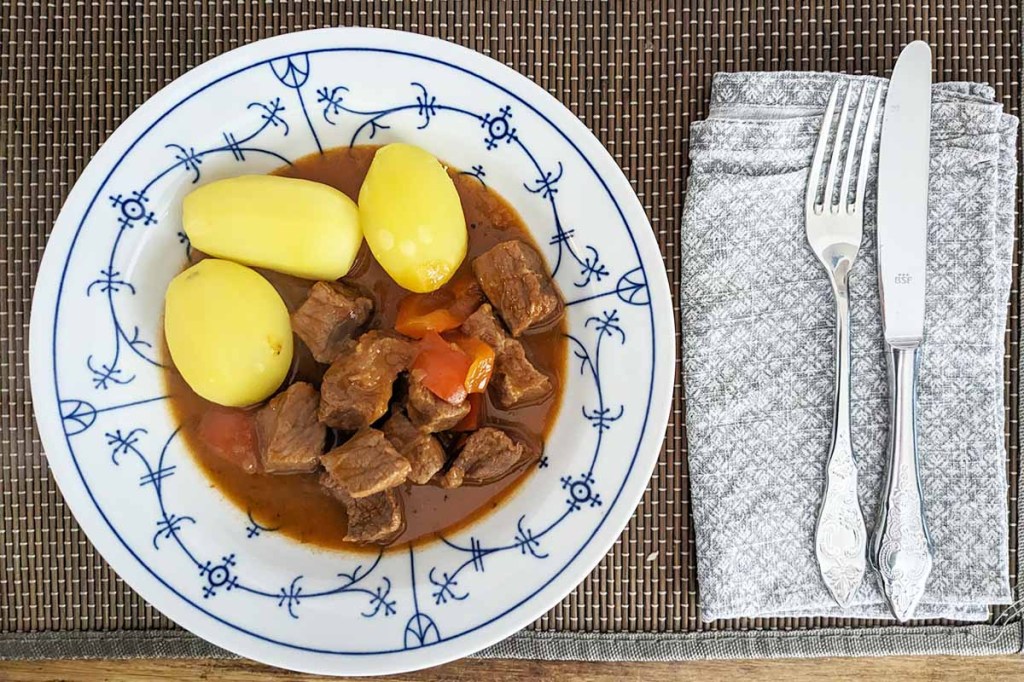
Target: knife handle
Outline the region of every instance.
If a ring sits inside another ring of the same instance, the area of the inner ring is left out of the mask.
[[[824,584],[840,608],[848,606],[862,581],[865,569],[867,533],[858,498],[857,469],[852,447],[851,433],[850,386],[851,347],[850,336],[850,311],[847,269],[832,275],[836,312],[834,402],[831,441],[825,472],[825,485],[815,532],[815,553]]]
[[[881,580],[883,591],[894,616],[901,622],[910,619],[923,593],[933,562],[931,543],[926,524],[918,466],[916,427],[916,393],[920,355],[920,344],[900,347],[887,344],[886,350],[890,383],[890,429],[886,478],[872,541],[871,561]]]

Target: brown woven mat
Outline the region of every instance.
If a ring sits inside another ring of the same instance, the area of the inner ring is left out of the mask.
[[[435,35],[483,52],[529,76],[573,110],[607,146],[632,182],[651,219],[675,288],[679,271],[678,231],[687,167],[687,133],[691,122],[705,114],[712,74],[719,71],[796,69],[888,74],[902,44],[919,37],[934,45],[936,80],[980,80],[992,84],[1007,111],[1017,114],[1021,76],[1018,3],[939,0],[889,10],[885,2],[830,3],[817,9],[796,9],[746,2],[550,3],[538,0],[491,3],[472,1],[393,5],[294,3],[286,4],[151,0],[142,2],[53,3],[5,2],[0,9],[0,124],[2,188],[0,278],[0,635],[27,632],[177,630],[176,626],[132,592],[99,557],[68,512],[49,474],[33,422],[27,377],[27,329],[32,285],[48,232],[72,184],[107,135],[152,93],[195,65],[239,45],[292,30],[339,25],[373,25]],[[682,633],[711,629],[798,629],[837,626],[865,627],[874,623],[833,619],[763,619],[701,624],[688,500],[683,399],[678,382],[666,442],[648,493],[615,548],[582,585],[531,627],[549,631]],[[1018,298],[1015,286],[1007,359],[1007,425],[1011,528],[1016,532]],[[1011,572],[1016,575],[1016,541],[1011,549]]]

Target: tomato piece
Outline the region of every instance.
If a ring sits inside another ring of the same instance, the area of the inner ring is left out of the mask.
[[[486,390],[494,370],[495,362],[495,352],[493,348],[481,340],[466,336],[460,336],[453,339],[457,346],[471,358],[471,365],[466,377],[465,384],[466,390],[470,393],[482,393]]]
[[[424,338],[428,332],[440,333],[457,328],[462,322],[445,307],[437,307],[436,302],[429,297],[433,295],[418,295],[414,294],[404,298],[399,305],[394,328],[400,333],[413,338]]]
[[[481,393],[473,393],[468,396],[468,400],[470,405],[470,410],[464,418],[450,430],[459,432],[474,431],[479,429],[483,422],[485,414],[486,405],[485,396]]]
[[[467,393],[465,382],[473,360],[457,346],[446,341],[435,332],[429,330],[420,341],[418,354],[412,365],[412,371],[420,374],[423,385],[440,398],[452,404],[458,404],[465,400]]]
[[[248,473],[257,473],[260,468],[259,448],[254,419],[254,413],[240,409],[226,408],[212,405],[201,416],[197,429],[197,435],[208,451]]]
[[[411,294],[402,299],[399,305],[395,325],[396,331],[413,338],[424,338],[428,332],[442,333],[458,328],[477,308],[483,300],[482,291],[473,276],[462,275],[437,291],[425,294]]]

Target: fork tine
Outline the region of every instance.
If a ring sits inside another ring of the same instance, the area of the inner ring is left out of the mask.
[[[859,166],[855,198],[853,205],[846,208],[849,213],[858,213],[862,211],[864,206],[864,195],[874,144],[874,136],[880,104],[881,86],[876,84],[873,95]]]
[[[828,205],[830,212],[834,213],[838,212],[839,203],[832,200],[836,190],[836,181],[838,173],[839,157],[845,133],[852,90],[852,84],[849,84],[845,93],[829,165],[823,203]]]
[[[850,140],[847,150],[842,178],[840,186],[839,201],[839,207],[848,209],[853,204],[849,200],[849,188],[855,154],[859,141],[868,84],[863,82],[859,92],[856,112],[850,134]]]
[[[839,82],[837,81],[831,92],[823,118],[808,178],[805,202],[805,209],[807,213],[821,213],[817,201],[818,190],[823,160],[832,124],[839,88]]]

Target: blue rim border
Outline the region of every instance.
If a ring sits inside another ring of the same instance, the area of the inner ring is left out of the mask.
[[[57,323],[66,275],[77,240],[100,193],[125,158],[152,129],[183,104],[214,85],[254,68],[279,60],[305,54],[344,52],[365,52],[390,54],[418,59],[450,68],[489,84],[518,101],[542,119],[570,145],[590,169],[615,206],[634,248],[640,268],[649,287],[650,282],[633,232],[621,207],[605,181],[585,154],[562,129],[534,106],[504,86],[468,69],[435,57],[387,48],[361,47],[338,47],[334,48],[317,48],[283,54],[255,62],[227,73],[194,90],[165,111],[144,129],[122,153],[99,185],[83,214],[68,249],[57,290],[53,316],[53,335],[51,353],[54,393],[58,406],[61,400],[57,372]],[[624,479],[607,510],[580,548],[543,584],[524,598],[486,621],[459,633],[438,640],[419,648],[436,647],[487,627],[528,602],[545,589],[567,569],[588,546],[614,509],[632,473],[647,429],[655,382],[657,354],[657,338],[655,332],[653,300],[648,308],[650,323],[652,361],[647,402],[639,436]],[[62,422],[66,443],[80,480],[101,518],[120,543],[151,576],[172,593],[197,610],[225,626],[260,640],[295,650],[339,656],[376,656],[409,652],[404,649],[389,649],[377,651],[343,651],[306,647],[276,640],[240,627],[205,609],[170,585],[141,558],[121,536],[97,501],[84,476],[68,434]]]

